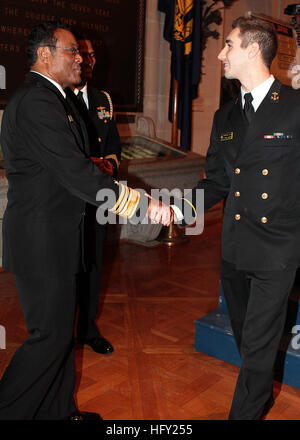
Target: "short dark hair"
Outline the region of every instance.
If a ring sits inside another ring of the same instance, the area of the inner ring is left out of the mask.
[[[232,27],[233,29],[238,28],[240,31],[241,41],[242,39],[241,47],[245,48],[250,44],[256,42],[259,44],[260,49],[263,61],[268,68],[270,67],[272,62],[275,57],[277,50],[278,45],[277,36],[276,32],[273,26],[265,21],[260,20],[252,18],[240,17],[233,21]]]
[[[44,21],[34,27],[31,31],[28,38],[27,51],[27,63],[29,68],[34,65],[37,59],[37,51],[38,47],[49,45],[51,51],[56,50],[50,45],[56,45],[57,39],[54,34],[57,29],[63,29],[71,31],[69,26],[63,23],[56,21]]]

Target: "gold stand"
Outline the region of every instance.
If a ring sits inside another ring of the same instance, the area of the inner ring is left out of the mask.
[[[186,243],[190,240],[184,235],[183,235],[178,226],[171,223],[168,227],[164,227],[161,232],[158,238],[158,239],[161,243],[170,247],[173,246],[185,243]]]

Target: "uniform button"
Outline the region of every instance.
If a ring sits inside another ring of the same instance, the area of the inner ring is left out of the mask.
[[[99,143],[103,141],[102,140],[101,137],[98,137],[98,141]]]
[[[265,217],[262,217],[261,220],[262,223],[267,223],[268,221],[269,220]]]
[[[261,196],[261,198],[265,200],[266,199],[269,197],[267,193],[263,193]]]
[[[82,216],[85,216],[86,214],[86,212],[84,210],[82,213]]]
[[[236,214],[235,216],[235,220],[239,221],[241,217],[240,214]]]
[[[241,170],[238,168],[236,168],[234,172],[236,173],[234,174],[240,174]]]
[[[240,192],[238,191],[235,192],[235,197],[240,197]]]
[[[262,173],[264,176],[268,175],[269,172],[268,169],[264,169],[263,168]]]

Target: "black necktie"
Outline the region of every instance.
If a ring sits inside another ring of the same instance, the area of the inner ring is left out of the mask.
[[[83,97],[83,92],[81,91],[79,91],[77,95],[78,100],[82,103],[81,104],[85,106],[86,108],[86,104]]]
[[[245,101],[244,108],[244,113],[247,119],[249,124],[250,124],[255,112],[252,104],[253,98],[252,94],[250,93],[246,93],[244,96]]]

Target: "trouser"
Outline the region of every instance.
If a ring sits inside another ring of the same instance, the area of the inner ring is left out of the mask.
[[[77,302],[79,310],[77,326],[76,332],[78,341],[83,342],[88,339],[92,339],[100,335],[95,322],[97,316],[100,290],[102,267],[104,253],[104,249],[106,237],[106,226],[95,225],[95,219],[96,211],[95,207],[88,204],[86,207],[86,212],[84,230],[83,249],[83,264],[77,276]]]
[[[234,265],[222,260],[221,271],[221,278],[224,294],[228,308],[233,331],[240,354],[242,363],[236,386],[229,416],[230,420],[251,420],[260,419],[266,403],[272,395],[273,381],[273,371],[277,353],[285,322],[289,294],[293,285],[296,273],[296,269],[280,271],[246,271],[236,270]]]
[[[98,336],[99,332],[95,322],[98,310],[98,306],[101,280],[101,269],[94,267],[90,272],[82,272],[77,275],[77,291],[79,311],[77,327],[77,337],[79,341],[84,341],[88,339],[92,339]]]
[[[76,410],[73,394],[76,376],[73,334],[74,324],[76,292],[75,276],[67,279],[60,279],[26,276],[14,276],[16,286],[29,336],[22,345],[15,353],[0,382],[0,420],[62,419],[67,417]]]

